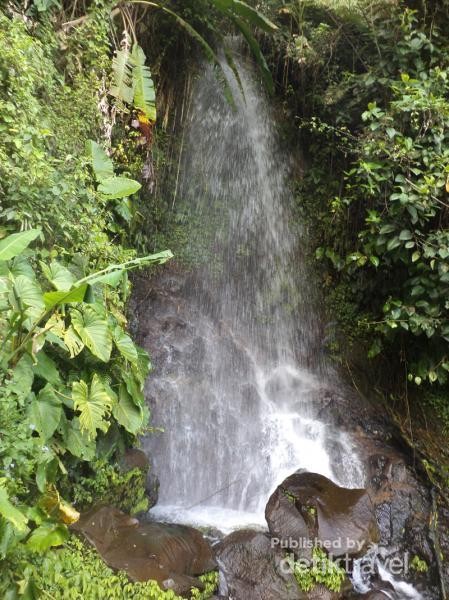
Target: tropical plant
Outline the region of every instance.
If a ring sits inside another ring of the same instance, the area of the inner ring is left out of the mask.
[[[113,82],[109,92],[118,102],[118,106],[123,109],[131,106],[137,110],[149,121],[154,123],[156,119],[155,88],[149,68],[145,65],[146,59],[145,55],[141,47],[136,42],[131,51],[126,47],[117,51],[114,57],[112,65],[113,69]]]
[[[91,460],[95,456],[98,433],[106,435],[113,423],[125,432],[135,436],[145,426],[147,414],[144,405],[142,390],[149,366],[148,355],[136,346],[123,328],[123,321],[118,313],[113,314],[104,303],[103,288],[124,285],[129,271],[147,265],[164,263],[172,256],[169,251],[132,260],[77,278],[81,263],[36,262],[37,255],[28,246],[41,235],[40,230],[31,230],[6,236],[0,243],[0,301],[1,307],[0,328],[2,340],[0,363],[4,388],[3,403],[8,399],[16,405],[36,444],[46,451],[35,457],[35,482],[41,497],[33,509],[18,508],[11,502],[8,489],[17,494],[17,482],[2,479],[0,491],[0,513],[3,518],[3,528],[8,528],[8,537],[3,536],[3,554],[15,540],[28,535],[27,545],[40,551],[51,545],[59,545],[66,535],[64,524],[59,522],[58,515],[68,516],[69,511],[63,511],[59,496],[49,507],[48,496],[57,494],[54,484],[67,470],[63,463],[67,455],[82,460]],[[28,520],[34,521],[38,527],[29,535]]]
[[[271,72],[268,66],[259,44],[251,29],[256,28],[268,33],[276,32],[278,27],[259,11],[241,0],[210,0],[210,5],[219,13],[231,21],[237,29],[241,32],[252,52],[258,65],[266,88],[272,93],[274,88]],[[216,65],[223,76],[226,90],[230,95],[230,89],[226,81],[219,57],[206,39],[186,20],[178,13],[159,2],[154,2],[146,0],[130,0],[129,4],[138,4],[160,10],[173,17],[182,28],[197,41],[202,48],[207,59]],[[210,24],[211,28],[223,47],[227,48],[224,37],[217,28]],[[225,56],[228,64],[239,79],[231,53],[227,50]]]

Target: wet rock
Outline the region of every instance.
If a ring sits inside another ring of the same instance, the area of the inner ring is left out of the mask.
[[[79,521],[73,525],[73,529],[83,534],[96,549],[111,568],[126,571],[132,581],[156,580],[164,589],[172,589],[179,594],[185,593],[193,586],[201,588],[203,584],[194,577],[215,568],[211,546],[196,529],[186,526],[155,523],[141,523],[112,506],[97,507],[82,515]]]
[[[269,537],[263,533],[250,530],[240,530],[229,535],[217,546],[216,557],[221,576],[220,593],[234,600],[298,600],[305,597],[300,591],[292,573],[284,573],[281,567],[284,557],[284,553],[278,549],[272,547]]]
[[[157,504],[159,493],[159,480],[155,473],[150,470],[147,474],[145,485],[145,490],[149,503],[149,508],[151,508]]]
[[[146,473],[150,467],[150,463],[146,454],[142,450],[135,448],[131,448],[126,450],[119,463],[120,468],[122,472],[127,472],[136,468],[137,468]]]
[[[286,479],[275,491],[270,498],[266,507],[265,515],[271,535],[282,542],[298,556],[310,556],[310,546],[307,542],[316,540],[335,557],[346,555],[351,556],[361,555],[369,545],[378,541],[379,536],[373,504],[366,490],[341,488],[322,475],[304,472],[297,472]]]

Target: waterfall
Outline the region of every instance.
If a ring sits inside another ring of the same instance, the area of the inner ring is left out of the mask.
[[[151,434],[143,441],[160,481],[159,503],[152,511],[157,517],[189,523],[214,525],[223,530],[246,524],[264,525],[264,509],[270,493],[288,475],[300,468],[325,475],[341,485],[356,487],[363,485],[363,472],[349,437],[318,417],[332,377],[323,353],[323,332],[317,307],[319,301],[305,255],[306,231],[293,214],[289,158],[283,148],[268,101],[249,62],[235,52],[239,79],[223,64],[232,89],[235,106],[230,106],[211,66],[205,67],[195,84],[185,130],[176,207],[188,233],[187,259],[191,266],[176,282],[177,301],[162,307],[161,319],[168,318],[158,342],[165,354],[145,389],[152,411],[152,424],[165,432]]]

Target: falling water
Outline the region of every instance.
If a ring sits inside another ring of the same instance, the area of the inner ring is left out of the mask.
[[[235,107],[227,102],[211,66],[197,80],[186,127],[181,162],[177,207],[190,228],[188,255],[193,265],[179,285],[179,301],[175,308],[165,307],[180,326],[167,327],[158,343],[163,345],[167,356],[148,383],[147,394],[151,404],[153,425],[165,428],[163,433],[150,436],[144,441],[160,481],[159,505],[152,511],[158,516],[193,524],[212,524],[224,530],[245,524],[264,524],[264,507],[271,492],[285,477],[300,468],[323,474],[340,484],[352,487],[363,485],[362,470],[347,435],[316,418],[330,380],[322,351],[322,328],[318,317],[314,288],[304,257],[305,232],[291,214],[292,198],[289,189],[289,160],[282,148],[268,101],[245,58],[236,56],[240,82],[228,71]]]

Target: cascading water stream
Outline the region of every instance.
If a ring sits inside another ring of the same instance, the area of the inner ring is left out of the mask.
[[[363,486],[363,473],[349,438],[316,417],[330,376],[322,356],[322,331],[315,306],[314,290],[304,257],[305,233],[291,215],[288,159],[282,151],[267,100],[253,73],[253,69],[241,56],[236,59],[240,81],[227,69],[236,106],[234,110],[227,101],[211,67],[207,67],[194,88],[181,159],[181,177],[178,196],[179,208],[190,225],[189,252],[194,265],[180,286],[180,302],[171,316],[178,324],[164,333],[166,359],[150,380],[147,392],[151,404],[153,425],[164,427],[164,433],[147,437],[144,445],[154,461],[154,469],[160,480],[159,503],[152,512],[156,517],[188,523],[214,525],[224,530],[245,524],[264,524],[264,507],[272,490],[287,476],[299,468],[320,473],[347,487]]]

